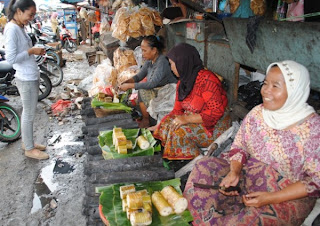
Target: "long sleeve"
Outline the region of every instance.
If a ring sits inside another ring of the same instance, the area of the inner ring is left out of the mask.
[[[241,124],[240,128],[237,133],[234,140],[229,153],[229,159],[230,161],[233,160],[241,162],[242,164],[246,164],[247,160],[249,157],[250,156],[248,152],[246,152],[247,147],[246,146],[246,142],[245,133],[248,128],[247,128],[249,117],[249,113],[245,118]]]
[[[213,128],[218,121],[223,115],[225,111],[225,109],[227,105],[227,100],[226,93],[223,89],[221,83],[217,77],[210,72],[206,74],[203,78],[199,87],[199,93],[201,93],[205,104],[201,111],[200,110],[200,114],[202,118],[204,126],[209,129]]]
[[[149,62],[146,62],[142,67],[140,71],[133,77],[134,82],[137,83],[144,79],[147,75],[148,72]]]
[[[155,63],[153,65],[150,60],[146,63],[142,69],[142,73],[141,74],[139,73],[135,76],[134,81],[141,81],[145,76],[145,70],[147,70],[147,81],[145,82],[135,83],[135,89],[152,89],[154,88],[163,86],[170,83],[176,83],[176,80],[171,71],[171,70],[168,59],[163,55],[160,55],[157,59]]]
[[[6,40],[5,44],[6,58],[7,62],[13,65],[13,64],[17,63],[21,63],[29,59],[29,55],[26,49],[25,51],[19,53],[18,50],[18,46],[17,46],[19,42],[18,37],[18,33],[12,29],[7,29],[5,33],[6,38],[4,39]]]

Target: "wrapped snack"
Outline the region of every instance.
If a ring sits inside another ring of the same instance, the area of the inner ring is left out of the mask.
[[[137,64],[135,59],[134,56],[133,50],[123,47],[119,47],[119,48],[115,50],[113,58],[114,65],[118,72],[120,73],[129,67]]]
[[[161,193],[163,197],[167,200],[170,205],[174,210],[175,213],[180,214],[187,209],[188,203],[186,199],[180,194],[171,186],[167,186],[161,190]]]
[[[127,205],[127,201],[125,197],[123,200],[122,198],[122,208],[123,212],[126,212],[128,206]]]
[[[255,15],[257,15],[261,16],[265,14],[266,9],[266,5],[265,0],[251,0],[250,7]]]
[[[135,66],[131,66],[122,72],[118,75],[117,84],[119,86],[126,81],[136,75],[139,71],[139,69],[137,65],[133,65]]]
[[[143,208],[142,193],[136,192],[132,193],[130,193],[126,196],[128,208],[135,210],[133,209],[139,209]]]
[[[117,73],[116,69],[112,66],[110,59],[104,59],[101,64],[99,64],[96,68],[93,76],[92,87],[89,91],[89,95],[90,97],[95,96],[99,93],[104,93],[106,92],[106,88],[111,85],[116,84]],[[114,81],[111,80],[113,79]]]
[[[133,148],[133,144],[131,140],[127,140],[126,148],[128,149],[132,149]]]
[[[127,40],[128,32],[128,27],[130,20],[130,16],[126,8],[122,8],[117,11],[117,12],[114,20],[111,27],[112,33],[112,37],[116,38],[122,41],[126,41]]]
[[[229,0],[230,9],[230,13],[234,13],[238,8],[240,4],[240,0]]]
[[[125,199],[127,195],[127,194],[135,192],[135,186],[132,184],[128,185],[122,186],[120,188],[120,195],[121,199]]]
[[[112,10],[114,10],[120,7],[122,2],[122,0],[115,0],[112,5]]]
[[[154,9],[152,13],[153,19],[153,23],[157,26],[163,26],[163,23],[162,18],[159,12],[155,10]]]
[[[130,19],[128,30],[129,32],[129,36],[133,37],[134,38],[139,38],[137,37],[143,36],[143,29],[139,15],[139,13],[137,12],[135,12],[131,14]]]
[[[127,154],[127,146],[125,145],[119,145],[117,149],[119,155],[120,154]]]
[[[152,202],[154,206],[155,206],[161,216],[167,216],[173,213],[172,207],[171,207],[161,194],[161,193],[157,191],[152,194]]]
[[[146,36],[150,35],[154,35],[155,33],[155,28],[153,22],[152,15],[141,15],[141,23],[143,27],[144,31],[144,35]]]
[[[132,1],[133,0],[124,0],[123,2],[122,0],[121,7],[134,7],[134,5]]]
[[[151,224],[152,222],[152,217],[150,213],[148,212],[135,212],[131,214],[130,215],[130,222],[132,226],[146,226]]]
[[[150,144],[146,138],[144,136],[140,135],[137,139],[137,143],[142,150],[149,148]]]

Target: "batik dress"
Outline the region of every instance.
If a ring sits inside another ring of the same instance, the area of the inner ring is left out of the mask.
[[[189,209],[194,217],[193,225],[243,225],[247,226],[256,225],[301,225],[312,209],[316,200],[320,195],[320,116],[315,113],[309,118],[289,130],[276,130],[271,128],[264,122],[262,112],[263,105],[259,105],[248,114],[242,123],[233,143],[227,159],[206,157],[197,162],[188,179],[184,193],[189,203]],[[259,208],[251,207],[246,207],[243,203],[241,195],[259,191],[266,192],[273,192],[278,191],[297,181],[302,182],[306,187],[309,196],[301,199],[263,206]],[[239,196],[226,196],[215,190],[193,187],[194,182],[205,184],[219,184],[221,180],[230,171],[230,160],[236,160],[244,164],[240,177],[239,184],[242,190]]]
[[[199,70],[193,89],[183,101],[179,101],[176,94],[175,106],[171,113],[164,117],[154,133],[154,137],[161,140],[164,150],[163,157],[172,160],[185,160],[192,159],[199,155],[201,147],[207,147],[230,126],[230,118],[228,114],[224,115],[227,104],[227,100],[226,93],[223,89],[220,81],[214,73],[208,70]],[[200,114],[204,123],[190,123],[182,126],[174,131],[172,128],[172,122],[176,116],[185,114]],[[179,86],[180,82],[177,83],[177,93]]]

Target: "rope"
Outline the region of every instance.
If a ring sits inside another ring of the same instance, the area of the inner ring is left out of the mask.
[[[279,21],[283,21],[299,18],[303,18],[310,17],[319,16],[320,14],[320,12],[315,12],[317,13],[312,13],[306,14],[299,16],[295,16],[287,18],[279,19]]]

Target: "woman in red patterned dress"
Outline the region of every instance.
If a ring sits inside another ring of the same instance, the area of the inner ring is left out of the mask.
[[[176,99],[174,109],[166,116],[162,120],[154,132],[154,137],[161,140],[164,150],[163,157],[172,160],[185,160],[192,159],[200,154],[200,148],[207,147],[222,133],[230,126],[230,117],[225,112],[227,105],[227,96],[218,77],[212,72],[204,68],[198,52],[195,47],[185,43],[181,43],[171,49],[167,55],[173,72],[179,79],[177,86]]]

